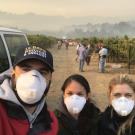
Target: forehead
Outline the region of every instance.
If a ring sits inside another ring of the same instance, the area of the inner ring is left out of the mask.
[[[41,61],[36,59],[27,59],[29,60],[25,60],[18,64],[18,66],[22,67],[27,66],[31,67],[32,68],[43,68],[47,70],[49,70],[48,66]]]
[[[116,85],[112,88],[111,94],[112,93],[124,93],[122,94],[127,93],[134,93],[133,89],[128,85],[126,84],[118,84]]]
[[[80,91],[85,92],[86,92],[84,87],[78,82],[73,80],[73,81],[70,82],[67,86],[65,90],[65,92],[66,92],[70,91],[75,92],[79,91],[80,93]]]

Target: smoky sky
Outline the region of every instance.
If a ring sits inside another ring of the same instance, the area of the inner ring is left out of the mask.
[[[121,17],[127,16],[130,17],[134,17],[135,15],[135,0],[0,0],[0,11],[12,13],[16,14],[33,13],[45,15],[58,16],[70,17],[75,16],[73,17],[84,16],[91,16],[116,17],[120,16]]]

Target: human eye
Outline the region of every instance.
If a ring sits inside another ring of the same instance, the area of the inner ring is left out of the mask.
[[[121,96],[121,94],[119,93],[113,93],[112,95],[116,98],[122,97]]]
[[[26,72],[30,71],[32,69],[30,65],[26,63],[21,63],[18,65],[21,69],[22,70]]]
[[[39,71],[41,75],[45,76],[48,75],[48,71],[40,70],[42,71]]]
[[[79,93],[76,95],[80,96],[84,96],[84,94],[83,93]]]
[[[74,93],[70,92],[65,93],[69,96],[74,95],[72,94]]]
[[[125,97],[128,98],[132,98],[133,96],[133,94],[129,93],[125,94]]]
[[[27,72],[31,70],[31,68],[29,67],[21,67],[23,71]]]

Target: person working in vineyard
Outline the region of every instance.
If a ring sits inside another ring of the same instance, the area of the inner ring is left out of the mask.
[[[78,49],[78,53],[79,65],[79,70],[80,72],[84,72],[84,68],[83,70],[84,66],[86,57],[86,45],[83,44],[82,43]]]
[[[101,48],[99,52],[99,72],[104,73],[105,71],[105,66],[106,58],[108,54],[108,52],[107,47],[106,49],[104,45],[102,46],[101,47]]]
[[[92,50],[91,45],[90,47],[90,43],[86,48],[86,64],[89,65],[91,60]]]

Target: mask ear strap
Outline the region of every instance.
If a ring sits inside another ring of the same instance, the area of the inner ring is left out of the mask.
[[[112,106],[111,111],[111,119],[113,116],[114,111],[112,110],[114,110]]]
[[[49,80],[48,86],[46,88],[44,94],[44,96],[46,96],[49,90],[51,84],[51,80]]]

